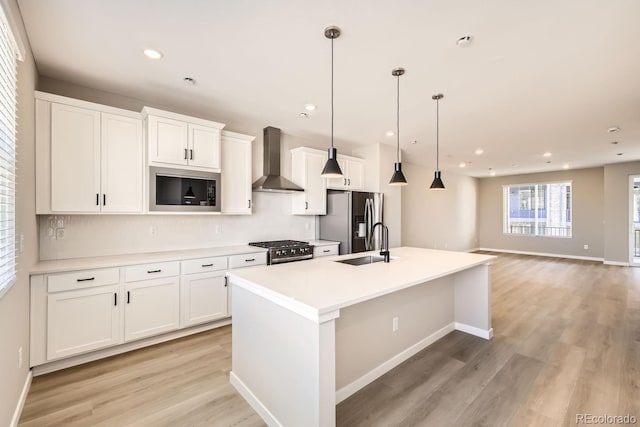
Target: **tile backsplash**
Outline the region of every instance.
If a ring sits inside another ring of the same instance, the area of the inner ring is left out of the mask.
[[[253,193],[253,215],[240,216],[202,215],[42,215],[39,222],[40,260],[46,260],[188,249],[245,244],[252,241],[283,239],[293,239],[306,240],[315,238],[315,216],[297,216],[291,214],[291,195],[279,193]]]

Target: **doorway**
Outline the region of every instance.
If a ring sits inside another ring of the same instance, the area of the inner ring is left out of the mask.
[[[630,253],[630,265],[635,266],[640,266],[640,175],[634,175],[630,177],[629,193],[630,191],[630,237],[629,241]]]

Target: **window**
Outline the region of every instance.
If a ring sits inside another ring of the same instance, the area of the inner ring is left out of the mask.
[[[17,78],[17,57],[18,53],[15,41],[4,12],[0,8],[0,295],[6,291],[16,278],[16,244],[15,235],[16,159],[16,118]]]
[[[559,183],[546,183],[526,185],[512,185],[503,187],[504,221],[504,233],[509,234],[556,237],[572,237],[571,209],[572,199],[571,182],[561,182]]]

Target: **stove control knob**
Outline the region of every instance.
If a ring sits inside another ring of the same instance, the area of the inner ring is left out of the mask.
[[[281,251],[279,250],[276,251],[276,256],[280,256],[281,255]]]
[[[290,251],[291,254],[294,255],[295,255],[296,251],[297,250],[292,248]]]

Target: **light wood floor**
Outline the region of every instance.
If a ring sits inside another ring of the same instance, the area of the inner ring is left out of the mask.
[[[578,413],[640,416],[640,268],[606,266],[601,263],[500,254],[492,270],[494,340],[488,341],[458,332],[453,332],[337,406],[338,426],[457,426],[486,425],[543,426],[574,425]],[[231,328],[219,329],[43,376],[34,379],[21,419],[20,426],[246,426],[263,425],[260,419],[229,384]]]

